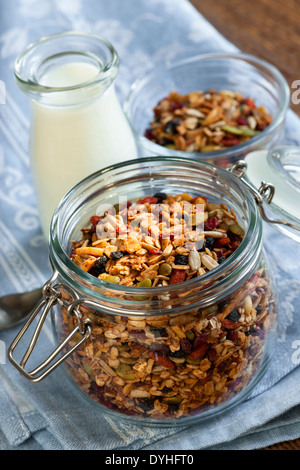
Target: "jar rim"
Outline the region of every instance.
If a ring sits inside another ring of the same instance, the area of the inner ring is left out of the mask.
[[[18,84],[22,90],[30,94],[35,93],[51,94],[61,92],[69,92],[88,88],[94,85],[100,84],[108,79],[113,80],[118,73],[119,63],[119,57],[117,52],[111,43],[101,36],[95,34],[73,31],[53,34],[43,37],[27,46],[16,59],[14,69],[14,74]],[[110,56],[104,67],[99,58],[94,54],[92,54],[85,50],[79,52],[87,57],[92,58],[97,63],[102,66],[93,78],[78,84],[69,86],[47,86],[40,83],[36,78],[32,68],[25,74],[26,65],[26,61],[30,60],[33,53],[39,48],[59,39],[72,39],[73,36],[79,39],[83,39],[95,41],[105,47]]]
[[[92,174],[75,185],[64,197],[59,204],[52,218],[49,238],[50,258],[53,266],[72,287],[88,296],[103,299],[100,289],[105,289],[106,293],[134,296],[150,296],[178,293],[179,290],[183,292],[194,288],[201,289],[201,293],[210,292],[213,281],[217,281],[218,287],[226,286],[226,297],[233,287],[230,281],[233,273],[238,274],[239,285],[244,282],[243,267],[246,261],[259,256],[262,239],[262,223],[257,206],[250,191],[236,175],[224,169],[210,163],[179,157],[164,157],[157,156],[131,160],[107,167]],[[109,172],[113,173],[130,165],[150,164],[156,162],[181,163],[185,166],[191,164],[215,170],[240,187],[250,215],[246,232],[243,240],[237,249],[220,265],[216,268],[203,275],[178,284],[148,288],[136,287],[113,284],[97,278],[84,271],[72,261],[62,245],[60,238],[63,221],[61,220],[63,212],[77,194],[82,194],[83,188],[100,176],[108,177]],[[166,313],[165,309],[159,313],[156,309],[155,315]],[[147,308],[146,313],[151,313]],[[238,287],[236,283],[234,290]]]

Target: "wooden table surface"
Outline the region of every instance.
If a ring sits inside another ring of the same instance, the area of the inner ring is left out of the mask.
[[[225,37],[234,44],[243,52],[251,54],[266,60],[278,68],[285,77],[291,89],[291,93],[296,92],[292,87],[294,80],[300,80],[300,0],[255,0],[250,2],[246,0],[190,0],[199,12]],[[266,450],[300,450],[300,438],[292,441],[279,443],[266,448]],[[293,110],[300,116],[300,104],[290,103]]]

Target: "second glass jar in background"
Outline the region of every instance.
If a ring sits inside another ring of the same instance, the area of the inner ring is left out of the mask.
[[[140,157],[145,157],[159,155],[197,159],[225,167],[242,159],[250,152],[257,150],[263,150],[271,148],[279,144],[283,136],[286,114],[289,106],[290,94],[288,84],[280,72],[273,66],[265,61],[250,55],[239,53],[212,53],[190,57],[157,67],[135,81],[127,98],[124,106],[125,112],[131,125],[136,138]],[[153,118],[153,108],[172,91],[184,95],[197,91],[204,92],[208,90],[228,90],[239,93],[245,97],[253,99],[257,106],[265,106],[267,113],[271,114],[273,121],[267,128],[258,135],[240,144],[220,150],[199,153],[175,150],[157,144],[144,136],[145,132]]]

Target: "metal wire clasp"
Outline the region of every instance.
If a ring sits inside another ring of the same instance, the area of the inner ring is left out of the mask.
[[[15,366],[17,370],[31,382],[38,382],[42,380],[47,376],[88,339],[92,330],[92,322],[88,319],[83,319],[78,306],[79,297],[74,290],[68,286],[59,283],[53,284],[57,279],[58,272],[55,272],[49,281],[43,286],[43,298],[33,311],[31,315],[18,334],[8,349],[8,360]],[[77,320],[77,324],[71,332],[53,352],[38,366],[29,372],[25,371],[25,366],[36,344],[46,318],[52,307],[57,304],[66,308],[70,316],[75,316]],[[13,356],[13,352],[29,327],[40,312],[41,314],[28,346],[20,362],[17,362]],[[80,333],[81,337],[68,351],[54,362],[53,361],[58,355],[68,344],[77,333]],[[73,301],[69,302],[62,297],[62,289],[69,294]]]
[[[247,163],[243,160],[241,160],[228,167],[227,170],[236,175],[248,188],[254,196],[260,212],[262,218],[267,222],[273,224],[279,224],[284,225],[290,227],[295,230],[300,231],[300,228],[296,225],[290,222],[283,220],[278,220],[270,219],[267,215],[265,211],[263,203],[271,204],[273,197],[275,193],[275,188],[273,184],[262,181],[260,186],[258,190],[251,185],[244,177],[247,169]]]

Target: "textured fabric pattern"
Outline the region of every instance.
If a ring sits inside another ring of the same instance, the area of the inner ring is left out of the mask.
[[[236,51],[235,47],[226,40],[185,0],[132,0],[125,2],[121,0],[91,0],[87,2],[80,0],[0,0],[0,243],[0,295],[25,291],[42,285],[49,277],[51,272],[48,260],[48,250],[42,235],[30,173],[27,147],[29,124],[28,101],[18,89],[13,78],[14,59],[27,44],[45,35],[70,30],[90,32],[102,35],[114,44],[121,58],[120,70],[116,85],[120,100],[124,100],[131,84],[137,77],[161,62],[184,56],[215,51]],[[241,405],[210,421],[183,428],[159,429],[135,426],[109,417],[89,402],[75,389],[66,376],[63,368],[58,369],[41,384],[30,384],[6,361],[3,351],[16,335],[20,327],[1,332],[0,377],[0,449],[7,449],[209,449],[252,449],[300,436],[300,353],[300,324],[298,320],[300,303],[300,246],[265,225],[265,240],[272,239],[272,243],[266,243],[266,249],[273,264],[279,296],[280,326],[276,354],[265,376],[246,401]],[[293,113],[289,111],[284,142],[298,145],[300,140],[300,121]],[[50,321],[47,321],[38,345],[41,357],[53,348],[54,342]]]

